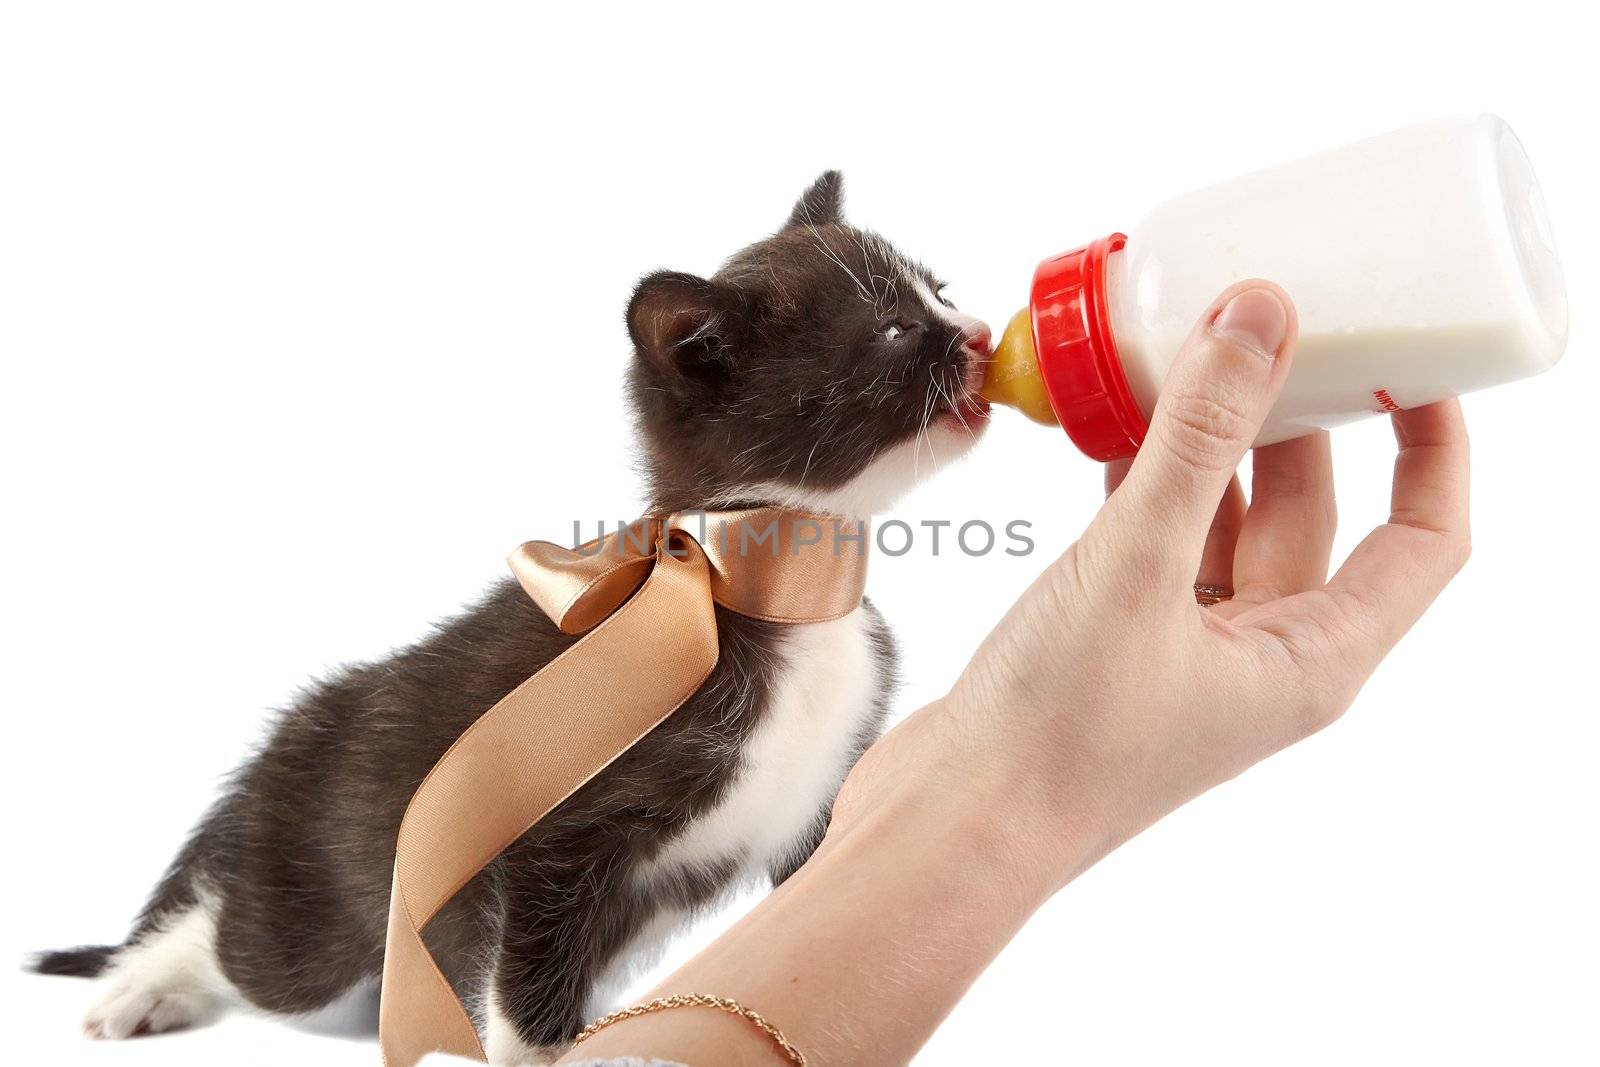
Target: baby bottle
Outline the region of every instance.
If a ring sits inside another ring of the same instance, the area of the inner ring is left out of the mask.
[[[1127,230],[1041,262],[1034,276],[1029,306],[1011,320],[988,368],[982,395],[1045,424],[1060,424],[1083,451],[1099,461],[1130,456],[1140,444],[1168,367],[1198,318],[1217,294],[1234,281],[1257,276],[1283,285],[1296,304],[1301,327],[1289,379],[1255,444],[1271,444],[1372,414],[1410,408],[1539,373],[1560,359],[1568,332],[1564,282],[1538,185],[1520,143],[1502,119],[1486,115],[1428,122],[1168,200]]]

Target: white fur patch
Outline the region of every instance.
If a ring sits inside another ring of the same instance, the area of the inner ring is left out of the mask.
[[[646,892],[695,871],[732,861],[738,870],[729,891],[764,878],[771,869],[795,858],[789,851],[807,835],[848,772],[865,719],[873,713],[879,681],[866,609],[860,607],[845,617],[828,622],[793,626],[782,636],[778,653],[785,661],[775,681],[766,713],[745,744],[741,767],[718,803],[692,823],[636,874]],[[593,1019],[615,1008],[631,983],[659,959],[671,937],[690,916],[670,907],[657,914],[608,962],[590,994],[585,1013]]]
[[[785,662],[773,688],[770,706],[745,745],[742,766],[719,802],[669,843],[638,875],[647,883],[673,877],[674,872],[734,861],[745,876],[756,877],[791,858],[788,852],[804,837],[846,775],[864,719],[871,713],[878,684],[866,610],[859,607],[848,616],[829,622],[793,626],[785,632],[779,652]]]
[[[216,955],[215,899],[205,894],[195,906],[176,915],[135,944],[119,952],[102,983],[104,991],[85,1017],[84,1028],[89,1037],[118,1040],[145,1033],[156,1033],[206,1023],[216,1018],[230,1001],[238,1001],[238,994],[223,974]]]
[[[879,683],[867,612],[861,607],[839,620],[791,627],[782,635],[777,653],[783,660],[766,713],[746,743],[741,767],[717,805],[696,819],[635,875],[646,893],[660,895],[660,887],[690,872],[733,861],[738,869],[728,892],[764,878],[770,869],[793,858],[788,852],[806,836],[847,773],[865,720],[874,710]],[[664,906],[602,967],[585,1005],[585,1017],[594,1019],[617,1007],[632,984],[660,959],[671,938],[691,917],[683,910]],[[501,1008],[492,983],[487,991],[485,1045],[491,1064],[544,1064],[555,1050],[527,1046]]]

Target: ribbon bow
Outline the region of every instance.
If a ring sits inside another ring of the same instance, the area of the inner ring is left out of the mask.
[[[718,651],[714,604],[756,619],[787,623],[821,622],[842,617],[860,605],[866,572],[865,530],[843,533],[838,520],[772,508],[644,518],[574,550],[539,541],[523,544],[508,561],[521,586],[564,633],[585,635],[478,718],[434,766],[411,799],[399,829],[381,993],[380,1046],[386,1067],[409,1067],[434,1050],[480,1060],[485,1057],[471,1020],[421,939],[422,930],[447,902],[497,855],[667,717],[699,689],[717,663]]]

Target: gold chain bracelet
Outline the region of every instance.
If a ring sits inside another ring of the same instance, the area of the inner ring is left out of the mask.
[[[697,992],[664,997],[613,1012],[592,1022],[574,1038],[574,1045],[580,1044],[600,1031],[622,1020],[680,1007],[691,1006],[711,1007],[746,1019],[770,1038],[781,1050],[790,1062],[798,1067],[806,1067],[807,1061],[803,1053],[790,1043],[780,1030],[754,1011],[730,999]]]

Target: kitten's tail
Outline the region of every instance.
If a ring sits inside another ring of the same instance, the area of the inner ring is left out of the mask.
[[[40,974],[92,978],[101,975],[109,966],[121,946],[84,946],[63,950],[42,952],[30,958],[25,965],[26,970]]]

